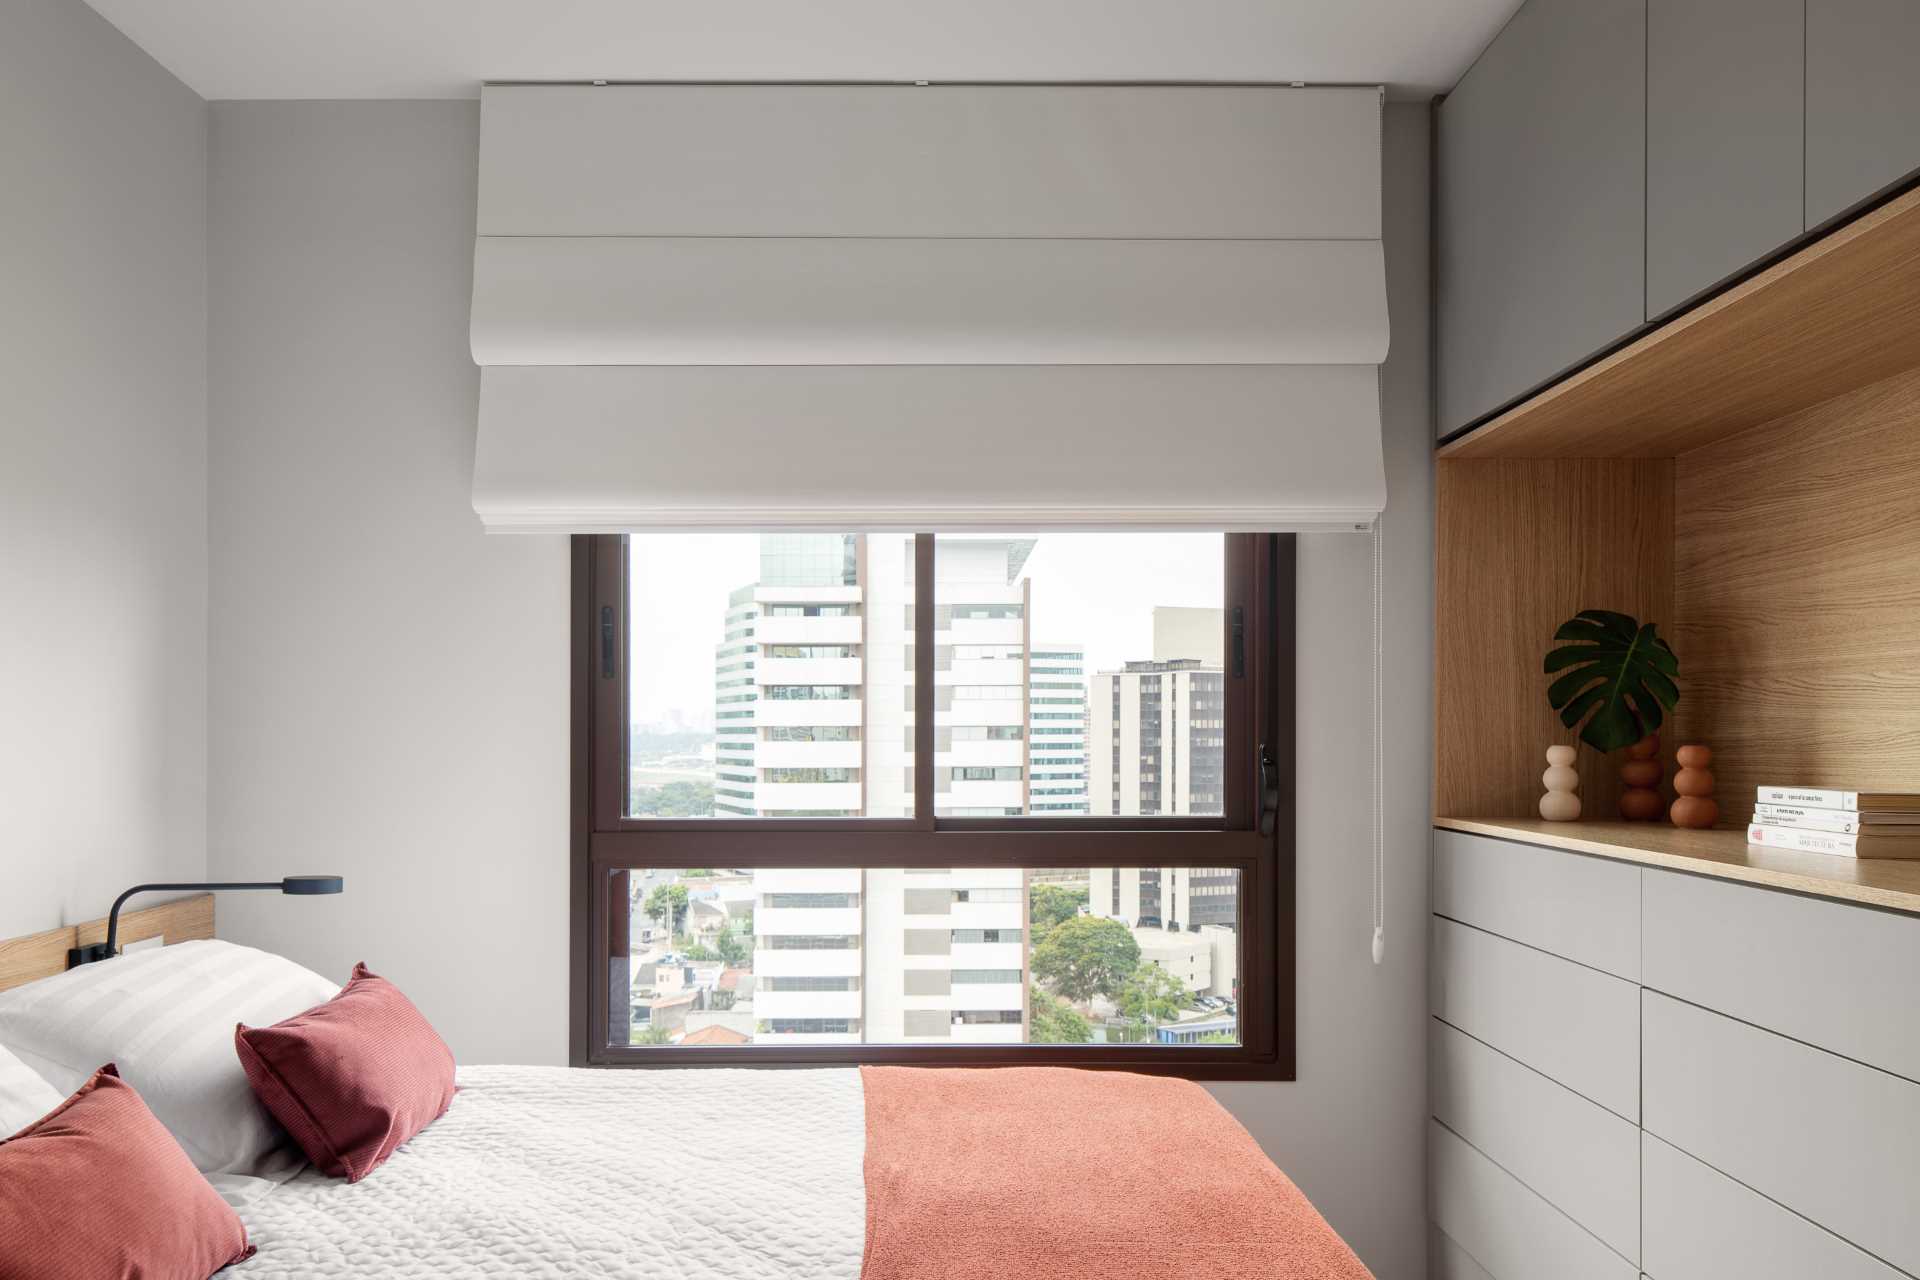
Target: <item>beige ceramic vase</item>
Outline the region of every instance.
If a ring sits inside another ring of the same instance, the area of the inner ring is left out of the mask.
[[[1538,804],[1540,816],[1547,821],[1565,822],[1577,820],[1581,813],[1581,801],[1576,792],[1580,780],[1573,766],[1576,756],[1575,747],[1555,744],[1547,749],[1546,756],[1549,766],[1542,775],[1542,782],[1546,790]]]

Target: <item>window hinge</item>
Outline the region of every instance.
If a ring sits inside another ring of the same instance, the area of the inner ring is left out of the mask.
[[[1281,799],[1280,785],[1277,766],[1270,748],[1263,743],[1258,750],[1258,765],[1260,784],[1258,829],[1261,836],[1273,836]]]
[[[603,679],[612,679],[615,675],[616,629],[612,605],[602,606],[600,614],[601,662]]]
[[[1231,643],[1233,671],[1234,678],[1243,678],[1245,674],[1245,626],[1244,607],[1236,604],[1231,611]]]

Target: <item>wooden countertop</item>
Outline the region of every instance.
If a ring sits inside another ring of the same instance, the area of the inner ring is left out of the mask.
[[[1745,829],[1685,830],[1661,823],[1592,822],[1559,823],[1535,819],[1434,818],[1434,827],[1524,842],[1920,915],[1920,860],[1849,858],[1752,846],[1746,843]]]

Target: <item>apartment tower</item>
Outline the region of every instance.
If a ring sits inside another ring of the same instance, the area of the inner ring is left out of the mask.
[[[1096,815],[1204,815],[1224,811],[1224,615],[1221,609],[1156,607],[1153,612],[1153,656],[1125,662],[1120,669],[1093,675],[1088,706],[1088,793],[1090,812]],[[1093,868],[1089,876],[1090,912],[1150,927],[1194,929],[1204,925],[1238,926],[1238,878],[1230,868]]]
[[[906,535],[788,534],[762,537],[760,580],[732,593],[716,658],[716,816],[897,818],[911,815],[913,800],[914,542]],[[763,869],[755,872],[755,1039],[805,1043],[1021,1042],[1026,1037],[1025,873],[1017,868],[851,870]],[[1027,580],[1020,575],[1033,539],[942,539],[937,559],[935,650],[936,812],[943,816],[1009,816],[1027,812]]]

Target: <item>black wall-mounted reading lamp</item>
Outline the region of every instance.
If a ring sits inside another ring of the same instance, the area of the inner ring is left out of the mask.
[[[343,878],[338,876],[293,876],[271,882],[164,883],[137,885],[122,893],[113,903],[108,919],[108,932],[104,942],[69,949],[67,967],[71,969],[80,965],[111,958],[117,954],[118,916],[128,899],[140,893],[159,891],[188,891],[211,892],[247,890],[273,891],[300,896],[340,894],[344,889]]]

